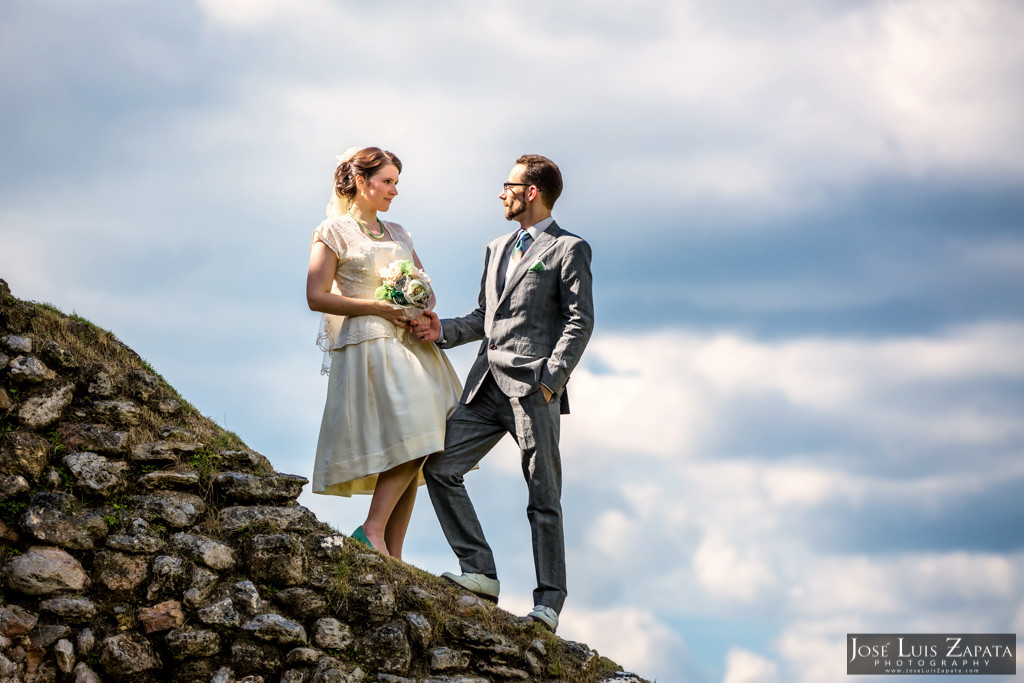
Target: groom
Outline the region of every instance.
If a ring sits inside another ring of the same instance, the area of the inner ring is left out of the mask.
[[[444,578],[486,599],[497,601],[499,586],[494,558],[462,479],[506,433],[511,433],[521,449],[522,470],[530,492],[527,513],[531,528],[537,584],[531,617],[554,632],[567,591],[561,503],[561,468],[558,442],[560,414],[569,412],[565,386],[591,336],[594,319],[590,246],[578,236],[560,229],[550,212],[562,189],[561,174],[556,164],[541,155],[522,155],[512,169],[500,195],[507,220],[518,222],[520,228],[489,243],[477,308],[466,316],[440,321],[433,312],[428,313],[430,324],[414,326],[419,340],[447,348],[482,340],[475,363],[469,373],[460,404],[448,420],[444,451],[429,457],[423,470],[432,503],[448,541],[461,562],[462,575],[442,574]]]

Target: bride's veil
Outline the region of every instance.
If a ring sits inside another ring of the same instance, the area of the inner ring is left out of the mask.
[[[324,353],[322,363],[321,374],[328,375],[331,363],[331,354],[339,330],[344,319],[344,316],[322,313],[316,341],[317,345]],[[332,174],[331,197],[326,209],[326,219],[337,218],[347,215],[349,208],[349,200],[338,193]],[[339,165],[351,158],[362,148],[358,146],[354,146],[347,149],[340,155],[336,157]],[[341,294],[336,282],[332,282],[332,293]]]

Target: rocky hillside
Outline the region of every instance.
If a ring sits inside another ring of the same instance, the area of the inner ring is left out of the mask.
[[[106,331],[48,305],[19,301],[0,279],[0,682],[191,681],[292,683],[554,681],[642,681],[581,644],[560,640],[535,624],[455,590],[432,575],[368,550],[322,523],[295,501],[307,479],[274,471],[269,461],[195,410],[143,360]]]

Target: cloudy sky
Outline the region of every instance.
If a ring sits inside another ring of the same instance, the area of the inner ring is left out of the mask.
[[[526,2],[363,3],[323,0],[4,0],[0,10],[0,271],[18,297],[53,303],[117,333],[202,411],[267,455],[280,471],[310,475],[325,390],[304,290],[310,232],[323,217],[335,155],[351,145],[381,144],[406,165],[390,218],[407,226],[437,287],[441,315],[463,315],[475,305],[485,242],[507,230],[496,195],[517,154],[539,151],[560,163],[567,186],[554,215],[593,245],[597,330],[570,387],[574,413],[562,423],[570,593],[559,634],[584,642],[658,683],[845,682],[845,633],[1024,632],[1024,78],[1024,7],[1014,0],[677,0]],[[505,441],[468,481],[499,560],[505,609],[526,613],[533,583],[525,494],[514,447]],[[424,495],[414,517],[406,559],[434,573],[457,568]],[[302,502],[345,532],[362,522],[368,501],[304,495]],[[449,354],[464,375],[474,349]]]

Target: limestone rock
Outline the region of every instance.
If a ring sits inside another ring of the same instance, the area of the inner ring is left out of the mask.
[[[228,667],[220,667],[210,682],[212,683],[234,683],[235,680],[233,671]]]
[[[42,492],[34,497],[31,505],[21,518],[20,523],[22,530],[38,540],[70,549],[86,550],[95,548],[99,542],[106,537],[109,529],[101,513],[97,509],[84,514],[76,514],[77,502],[72,495],[61,492]]]
[[[205,604],[209,598],[217,584],[219,576],[205,567],[197,565],[193,567],[191,581],[191,587],[185,592],[184,597],[185,602],[190,608],[195,609],[201,604]]]
[[[30,647],[36,649],[48,649],[61,639],[71,634],[71,629],[67,626],[63,624],[43,624],[36,627],[30,635]]]
[[[65,591],[79,591],[89,585],[89,579],[81,565],[76,559],[60,548],[50,547],[34,546],[22,555],[13,558],[7,565],[6,571],[8,587],[15,591],[29,595],[44,595]]]
[[[487,652],[497,655],[511,655],[518,654],[518,651],[506,637],[489,631],[481,625],[467,620],[457,620],[450,624],[450,629],[457,639],[471,649]]]
[[[247,544],[250,571],[253,578],[282,585],[292,586],[303,582],[305,575],[305,551],[301,542],[293,536],[286,534],[261,534],[253,537]]]
[[[325,649],[345,649],[353,642],[353,635],[350,627],[333,618],[321,618],[313,626],[314,636],[314,643],[319,647]]]
[[[0,414],[8,412],[13,404],[8,393],[0,386]],[[3,361],[4,356],[0,355],[0,362]],[[0,363],[0,370],[5,364]]]
[[[132,591],[146,579],[149,559],[144,556],[131,555],[107,550],[100,550],[95,555],[93,569],[95,581],[110,591]]]
[[[126,400],[102,400],[94,403],[92,407],[92,412],[95,417],[102,421],[106,420],[125,425],[133,425],[137,424],[141,418],[141,409],[135,402]]]
[[[39,354],[43,360],[53,367],[63,370],[71,370],[77,368],[78,364],[73,353],[53,340],[47,340],[42,342],[39,349]]]
[[[456,669],[463,669],[469,666],[469,658],[461,652],[447,647],[440,647],[429,650],[429,664],[430,670],[435,672],[446,671]]]
[[[76,479],[76,485],[103,496],[109,496],[124,485],[125,473],[129,465],[123,461],[115,461],[90,452],[71,453],[64,457],[63,461]]]
[[[248,615],[254,615],[260,611],[262,607],[262,601],[255,585],[250,581],[240,581],[235,586],[233,596],[234,603]]]
[[[161,596],[169,595],[177,593],[183,588],[186,576],[186,569],[184,561],[180,557],[161,555],[154,558],[152,564],[152,572],[153,580],[147,590],[147,600],[154,600]]]
[[[68,448],[84,451],[99,453],[114,454],[123,452],[127,448],[129,437],[128,432],[108,429],[102,426],[90,424],[74,424],[70,425],[63,425],[57,430]]]
[[[208,630],[177,630],[168,634],[166,640],[172,655],[177,659],[182,659],[213,656],[220,652],[221,642],[218,634]]]
[[[332,657],[326,656],[319,661],[318,666],[313,675],[312,679],[312,683],[361,683],[364,677],[362,671],[358,668],[349,673],[340,661]]]
[[[247,528],[273,528],[279,531],[292,532],[309,532],[315,530],[318,526],[318,521],[310,510],[302,506],[290,507],[258,506],[238,506],[225,508],[219,513],[218,519],[223,530],[229,533],[237,532]]]
[[[106,538],[106,546],[111,549],[136,554],[152,554],[162,550],[166,545],[165,541],[153,535],[145,534],[118,534],[109,536]]]
[[[300,647],[292,649],[288,652],[285,658],[285,664],[289,666],[308,666],[315,665],[325,654],[319,650],[306,647]]]
[[[208,538],[188,533],[177,533],[171,537],[171,547],[183,555],[218,571],[230,570],[235,567],[235,560],[234,551],[228,546]]]
[[[33,347],[31,339],[25,336],[11,335],[6,335],[0,338],[0,346],[12,352],[27,354],[31,353]]]
[[[19,420],[23,426],[32,429],[42,429],[50,425],[59,419],[72,400],[74,391],[74,384],[66,383],[49,392],[30,398],[24,402],[18,412]]]
[[[387,618],[393,614],[396,608],[396,600],[394,592],[390,585],[383,583],[375,583],[368,585],[361,585],[354,588],[351,593],[351,604],[356,611],[372,619],[382,619]]]
[[[244,625],[243,629],[251,632],[257,639],[281,645],[304,645],[308,642],[305,630],[301,624],[286,619],[276,614],[260,614]]]
[[[147,634],[179,627],[183,624],[185,618],[179,602],[175,600],[169,600],[153,606],[139,609],[137,615],[138,620]]]
[[[128,378],[129,386],[129,390],[140,400],[147,403],[161,388],[161,382],[156,376],[148,372],[141,370],[135,370],[130,373]]]
[[[229,499],[244,503],[283,502],[296,499],[301,494],[303,487],[309,482],[307,478],[295,475],[277,473],[266,476],[261,476],[236,472],[224,472],[216,476],[214,481],[219,490]]]
[[[89,367],[88,376],[87,393],[98,398],[107,398],[112,395],[114,389],[112,380],[108,372],[100,365]]]
[[[86,657],[92,654],[97,644],[96,638],[91,629],[86,628],[79,632],[77,644],[77,650],[80,656]]]
[[[174,441],[159,441],[137,445],[132,452],[132,459],[141,462],[176,462],[180,456],[190,455],[202,448],[203,444],[196,442]]]
[[[183,406],[178,400],[171,398],[167,398],[161,400],[156,403],[155,407],[157,411],[166,416],[174,415],[182,410]]]
[[[151,643],[138,633],[123,633],[105,639],[102,644],[101,662],[108,673],[119,680],[130,681],[135,676],[161,668],[161,661]]]
[[[19,355],[8,363],[8,374],[16,381],[33,384],[51,380],[56,377],[56,373],[45,365],[42,361],[33,356],[29,356]]]
[[[7,605],[0,608],[0,636],[8,638],[13,638],[27,634],[35,627],[38,622],[38,615],[35,614],[17,605]]]
[[[30,489],[28,481],[21,475],[13,475],[0,478],[0,499],[9,500],[16,498]]]
[[[202,499],[195,495],[182,492],[160,492],[145,496],[132,496],[131,500],[146,516],[154,515],[175,528],[181,528],[195,524],[198,518],[205,511],[205,504]]]
[[[60,639],[54,647],[55,658],[59,669],[65,674],[70,674],[74,667],[76,660],[73,645],[68,639]]]
[[[456,606],[457,611],[464,616],[482,614],[486,611],[487,607],[482,599],[475,595],[464,595],[459,597]]]
[[[74,677],[74,683],[102,683],[102,681],[96,673],[84,662],[79,662],[75,667],[73,671]]]
[[[264,456],[256,452],[244,450],[232,450],[219,453],[222,467],[232,470],[248,470],[264,472],[273,470],[269,460]]]
[[[33,432],[18,430],[8,434],[0,446],[0,470],[9,475],[22,475],[30,482],[38,481],[47,467],[50,450],[50,444],[44,439]]]
[[[197,615],[200,621],[206,624],[214,626],[222,626],[237,627],[240,623],[240,618],[231,599],[227,598],[201,609],[197,610]]]
[[[275,602],[283,607],[291,615],[305,619],[321,617],[327,608],[327,600],[321,592],[311,590],[307,588],[293,587],[278,592],[273,598]]]
[[[378,629],[368,637],[361,640],[357,646],[357,651],[362,661],[372,668],[386,673],[403,674],[408,673],[412,659],[412,652],[410,644],[406,635],[404,622],[396,620],[389,623]]]
[[[480,671],[502,680],[530,680],[530,676],[527,672],[504,665],[492,665],[484,664],[480,666]]]
[[[193,471],[174,470],[148,472],[140,477],[139,482],[144,488],[164,490],[169,489],[194,489],[200,484],[199,474]]]
[[[274,646],[249,642],[239,640],[235,642],[231,647],[233,668],[238,672],[243,674],[266,673],[279,671],[281,667],[281,661],[279,651]]]
[[[425,616],[415,613],[407,613],[405,619],[409,626],[409,631],[413,642],[422,649],[426,649],[432,640],[432,628],[429,621]]]
[[[39,607],[41,611],[55,614],[63,621],[71,623],[86,623],[91,621],[95,618],[97,611],[95,604],[90,600],[86,598],[62,597],[56,597],[41,602]]]

